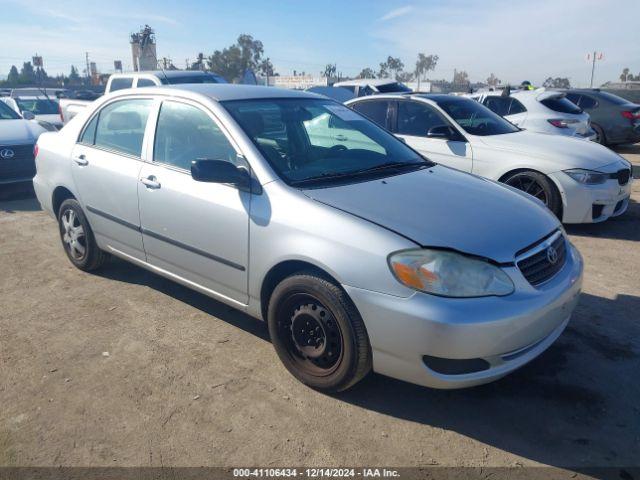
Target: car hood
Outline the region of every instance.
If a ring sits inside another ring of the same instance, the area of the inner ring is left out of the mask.
[[[16,119],[14,120],[0,120],[0,144],[10,145],[11,144],[24,144],[35,143],[40,134],[47,131],[35,122],[21,119]]]
[[[497,149],[528,157],[528,158],[537,157],[552,161],[558,165],[557,171],[569,168],[578,168],[593,169],[619,161],[620,157],[616,153],[605,147],[596,143],[582,139],[559,135],[522,131],[509,134],[486,136],[480,137],[475,135],[476,144],[483,144],[492,149]]]
[[[558,220],[539,202],[525,194],[489,180],[438,165],[431,168],[390,177],[342,186],[304,190],[304,194],[315,200],[362,218],[393,231],[422,246],[447,248],[466,253],[484,257],[502,263],[513,262],[516,252],[534,243],[560,226]]]

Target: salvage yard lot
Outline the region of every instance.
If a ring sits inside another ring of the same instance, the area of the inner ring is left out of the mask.
[[[41,211],[32,197],[0,201],[0,445],[0,465],[136,466],[201,465],[230,466],[407,466],[440,465],[505,466],[543,464],[573,468],[593,466],[638,466],[640,454],[640,181],[636,181],[628,213],[603,224],[567,227],[568,232],[586,260],[584,292],[568,329],[546,353],[524,368],[496,383],[468,390],[436,391],[373,375],[347,393],[333,396],[322,395],[299,384],[278,361],[264,324],[215,301],[134,266],[115,259],[96,275],[75,270],[62,252],[55,222]],[[640,165],[639,146],[621,148],[623,155]]]

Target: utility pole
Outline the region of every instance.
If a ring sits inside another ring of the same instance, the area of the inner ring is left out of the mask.
[[[85,52],[86,68],[86,74],[88,83],[90,83],[90,67],[89,56],[89,52]]]
[[[591,78],[590,83],[590,88],[593,88],[593,83],[595,66],[596,60],[602,60],[603,58],[603,53],[601,52],[599,53],[593,50],[593,54],[589,54],[587,55],[587,59],[593,55],[592,62]]]

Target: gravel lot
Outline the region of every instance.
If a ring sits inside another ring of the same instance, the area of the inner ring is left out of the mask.
[[[82,466],[372,466],[506,466],[551,465],[575,469],[591,466],[640,466],[640,181],[636,181],[629,211],[623,217],[601,224],[567,228],[586,261],[584,294],[568,328],[555,345],[530,365],[494,384],[462,391],[435,391],[372,375],[349,393],[333,396],[320,395],[296,382],[280,364],[269,341],[265,325],[215,301],[116,259],[97,275],[84,274],[71,266],[60,247],[55,222],[40,210],[35,199],[16,193],[0,205],[0,466]],[[640,145],[620,149],[640,166]]]

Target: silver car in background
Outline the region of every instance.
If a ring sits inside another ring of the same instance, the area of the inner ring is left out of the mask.
[[[530,361],[550,346],[565,328],[580,293],[583,266],[580,254],[570,243],[557,219],[539,202],[511,188],[430,162],[380,127],[342,105],[314,94],[270,88],[228,85],[185,85],[122,91],[101,98],[77,116],[60,132],[41,135],[34,186],[41,206],[58,220],[61,241],[72,264],[83,270],[97,269],[110,253],[267,321],[273,345],[286,368],[300,381],[322,391],[339,391],[351,387],[371,370],[417,384],[440,388],[466,387],[495,380]]]

